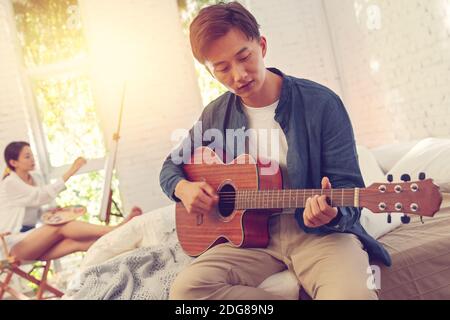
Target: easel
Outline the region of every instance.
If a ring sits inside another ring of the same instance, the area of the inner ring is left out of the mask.
[[[116,160],[118,147],[118,143],[120,138],[120,133],[123,111],[125,97],[126,87],[126,81],[124,84],[120,108],[119,115],[117,130],[113,135],[111,151],[108,156],[105,167],[105,176],[101,209],[100,210],[100,220],[105,222],[108,225],[110,222],[110,217],[113,216],[123,217],[123,214],[119,208],[117,204],[112,197],[113,193],[111,185],[112,185],[112,178]],[[119,213],[120,214],[115,214],[111,213],[111,208],[113,204]]]

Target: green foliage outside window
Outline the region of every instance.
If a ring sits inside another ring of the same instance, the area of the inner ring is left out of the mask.
[[[13,0],[13,5],[18,33],[18,35],[22,48],[24,61],[27,67],[46,65],[76,58],[84,58],[87,54],[86,43],[80,21],[78,11],[77,0]]]
[[[70,164],[79,156],[83,156],[88,159],[101,158],[105,156],[105,149],[102,135],[96,115],[91,89],[91,82],[87,76],[76,76],[68,75],[62,78],[36,79],[33,82],[33,87],[40,117],[47,140],[47,146],[50,158],[50,162],[53,167],[58,167],[63,165]]]
[[[100,208],[102,200],[102,194],[104,179],[104,171],[101,170],[75,176],[68,181],[66,190],[60,193],[59,197],[55,200],[58,206],[63,207],[73,205],[84,205],[87,209],[87,214],[80,219],[84,221],[98,224],[102,222],[99,219]],[[113,199],[121,209],[122,205],[118,190],[118,179],[114,176],[112,181],[113,195]],[[115,216],[111,216],[111,224],[115,225],[118,221]],[[110,207],[113,214],[117,214],[118,212],[114,206]]]

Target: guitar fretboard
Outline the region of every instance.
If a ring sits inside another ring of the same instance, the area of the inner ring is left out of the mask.
[[[332,207],[345,207],[350,206],[359,207],[359,193],[361,189],[357,188],[351,189],[311,189],[257,190],[239,190],[235,192],[227,192],[219,193],[220,197],[220,202],[225,205],[233,205],[235,209],[272,209],[295,208],[304,208],[306,204],[307,199],[316,195],[326,195]]]

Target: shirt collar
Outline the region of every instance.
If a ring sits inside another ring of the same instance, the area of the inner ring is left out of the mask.
[[[288,104],[290,98],[291,86],[291,79],[278,69],[274,68],[268,68],[266,69],[282,77],[282,85],[278,105],[275,111],[276,114],[279,114]],[[236,110],[242,113],[243,111],[243,107],[241,99],[236,95],[234,94]]]

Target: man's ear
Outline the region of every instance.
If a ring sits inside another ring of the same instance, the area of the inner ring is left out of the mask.
[[[262,56],[265,57],[267,50],[267,41],[265,37],[263,36],[261,36],[259,42],[259,44],[262,50]]]

